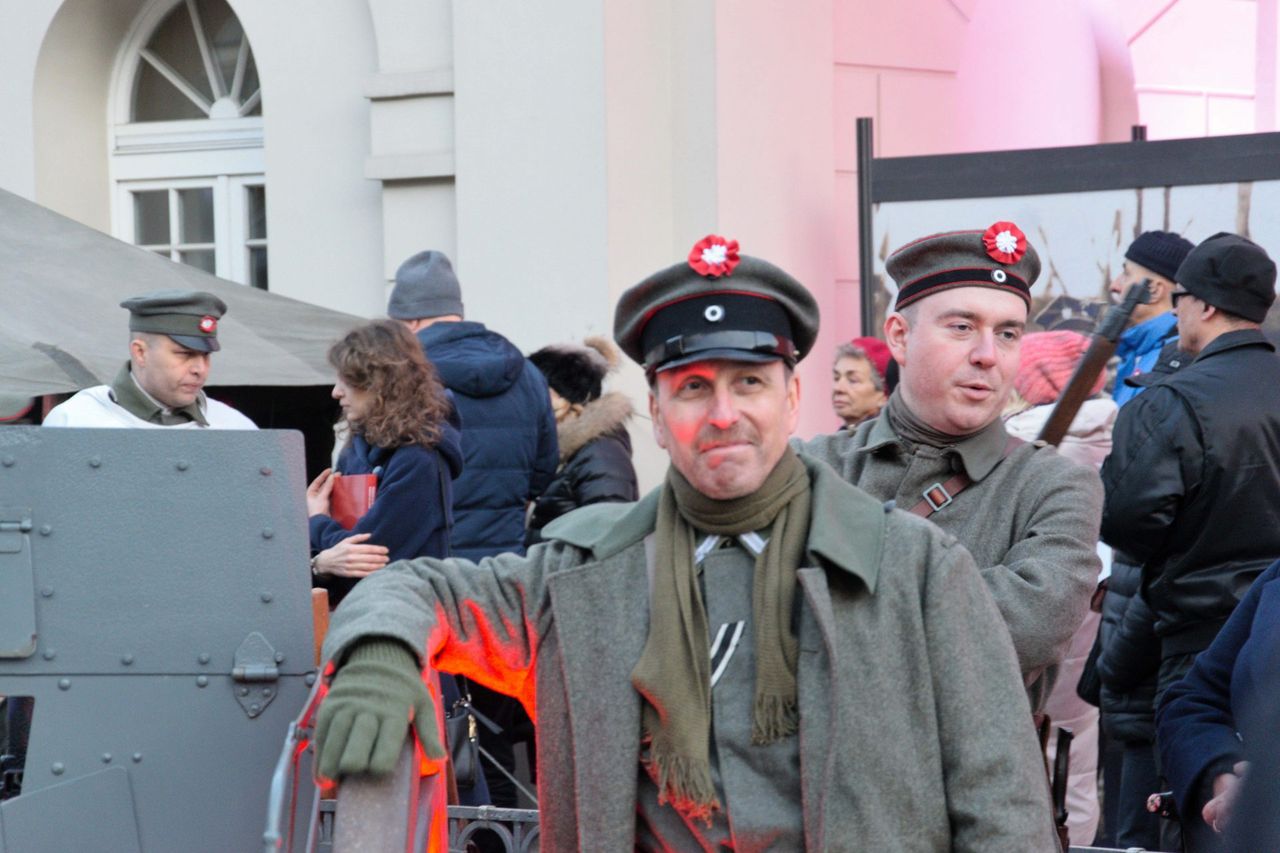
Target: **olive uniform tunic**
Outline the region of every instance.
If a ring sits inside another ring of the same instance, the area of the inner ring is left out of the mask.
[[[1097,472],[1059,455],[1055,449],[1034,443],[1017,443],[1010,452],[1010,437],[999,419],[966,440],[945,448],[913,444],[897,435],[883,414],[855,429],[815,438],[799,448],[833,466],[848,481],[883,501],[894,501],[899,509],[909,510],[921,500],[923,491],[963,470],[973,482],[928,519],[958,539],[973,556],[1007,624],[1033,711],[1042,710],[1073,634],[1083,619],[1101,567],[1096,550],[1104,492]]]

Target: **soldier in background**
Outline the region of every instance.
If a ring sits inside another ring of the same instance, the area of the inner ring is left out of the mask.
[[[203,388],[209,377],[211,354],[221,349],[217,336],[218,321],[228,310],[223,300],[207,292],[164,290],[129,298],[120,304],[130,312],[129,358],[111,384],[86,388],[52,409],[43,422],[46,427],[190,428],[256,429],[256,425],[240,412],[205,395]]]
[[[885,339],[901,371],[901,380],[879,416],[855,429],[813,439],[802,449],[834,466],[846,479],[880,499],[933,521],[972,551],[1008,627],[1022,669],[1032,710],[1039,712],[1053,685],[1057,668],[1086,612],[1101,564],[1095,549],[1103,494],[1097,473],[1059,455],[1055,449],[1009,437],[1000,419],[1018,370],[1020,345],[1030,305],[1030,288],[1041,270],[1038,255],[1014,223],[998,222],[987,229],[931,235],[908,244],[890,255],[885,266],[899,287],[895,308],[885,321]]]

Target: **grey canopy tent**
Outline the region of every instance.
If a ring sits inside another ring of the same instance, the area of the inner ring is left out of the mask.
[[[315,386],[332,384],[334,375],[325,358],[329,346],[363,319],[230,282],[130,245],[0,189],[0,395],[29,396],[67,392],[111,381],[127,357],[127,312],[118,305],[127,297],[158,289],[189,289],[213,292],[227,303],[229,311],[218,327],[221,350],[213,359],[210,383],[219,386]]]
[[[337,409],[328,394],[335,375],[325,358],[329,345],[364,320],[358,317],[230,282],[123,242],[0,189],[0,402],[11,403],[40,395],[65,393],[111,381],[128,356],[128,314],[118,303],[131,296],[159,289],[189,289],[213,292],[229,306],[218,327],[222,350],[214,356],[210,376],[211,395],[234,405],[263,427],[300,429],[305,435],[308,474],[313,475],[328,464]]]

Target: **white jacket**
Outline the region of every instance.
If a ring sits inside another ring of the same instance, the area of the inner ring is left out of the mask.
[[[142,420],[129,412],[111,399],[109,385],[101,385],[82,390],[66,401],[53,408],[43,422],[44,426],[63,427],[139,428],[182,429],[202,428],[200,424],[193,421],[177,425],[165,426]],[[233,408],[217,401],[206,398],[204,413],[211,429],[257,429],[256,425],[247,417]]]

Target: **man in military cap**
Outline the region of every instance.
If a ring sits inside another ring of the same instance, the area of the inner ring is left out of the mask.
[[[885,266],[899,287],[896,305],[884,324],[885,339],[901,368],[900,382],[879,416],[852,431],[814,438],[803,449],[835,467],[846,479],[873,495],[930,520],[955,537],[973,554],[1004,618],[1018,656],[1033,712],[1042,709],[1071,638],[1083,618],[1101,566],[1095,550],[1103,494],[1096,472],[1058,455],[1052,448],[1011,438],[1000,418],[1018,370],[1020,345],[1030,304],[1030,288],[1041,270],[1038,255],[1015,223],[998,222],[986,229],[931,235],[908,244],[890,255]]]
[[[424,662],[517,695],[537,718],[541,842],[544,850],[741,849],[1049,850],[1054,842],[1042,765],[1026,715],[1014,652],[1004,632],[988,630],[1000,617],[969,555],[948,535],[851,487],[826,466],[792,452],[786,440],[798,421],[800,386],[792,368],[814,345],[818,308],[805,287],[768,262],[738,254],[737,242],[712,236],[696,244],[688,260],[657,273],[623,294],[615,315],[615,339],[647,371],[655,435],[672,460],[665,483],[636,504],[596,504],[565,516],[543,530],[549,541],[522,557],[508,553],[478,563],[426,559],[392,564],[360,584],[334,614],[323,655],[338,667],[317,721],[317,768],[322,777],[391,770],[411,719],[429,753],[438,753],[433,712],[418,670]]]
[[[210,292],[163,290],[133,297],[120,304],[130,311],[130,357],[111,384],[86,388],[50,411],[44,422],[44,426],[146,428],[204,428],[257,429],[253,422],[230,406],[207,398],[202,389],[208,378],[211,354],[221,349],[217,337],[218,321],[226,312],[226,304]]]

